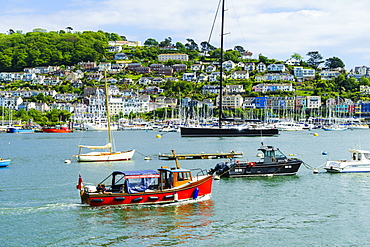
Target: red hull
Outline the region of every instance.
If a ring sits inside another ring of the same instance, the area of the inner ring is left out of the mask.
[[[211,194],[212,188],[213,177],[209,175],[197,181],[194,181],[187,185],[177,188],[156,191],[152,192],[136,193],[132,194],[122,193],[106,193],[102,194],[96,193],[87,193],[81,190],[81,199],[83,203],[87,203],[91,206],[100,206],[121,205],[125,205],[129,206],[134,205],[146,205],[167,204],[191,200],[199,199]]]
[[[68,133],[72,132],[72,129],[67,129],[69,128],[65,129],[51,128],[42,128],[42,131],[46,133]]]

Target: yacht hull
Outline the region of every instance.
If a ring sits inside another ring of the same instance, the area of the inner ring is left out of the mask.
[[[181,137],[231,137],[246,136],[250,137],[257,136],[274,136],[279,134],[279,130],[275,128],[240,128],[242,129],[234,128],[201,128],[185,127],[181,127],[180,130]]]

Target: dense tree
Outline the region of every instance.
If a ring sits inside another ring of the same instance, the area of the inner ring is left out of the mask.
[[[30,67],[52,65],[74,65],[81,61],[98,61],[105,57],[106,50],[108,39],[114,37],[118,38],[117,34],[109,34],[108,36],[103,32],[94,32],[88,31],[83,33],[49,32],[30,32],[25,34],[15,33],[11,35],[0,35],[0,71],[20,71],[25,67]]]
[[[192,50],[197,51],[199,50],[198,46],[193,39],[188,38],[187,40],[187,44],[186,42],[185,46],[188,50]]]
[[[259,54],[259,61],[265,63],[267,63],[268,59],[268,57],[264,56],[261,54]]]
[[[200,46],[202,51],[207,52],[212,51],[216,49],[217,48],[213,46],[206,41],[204,41],[200,43]]]
[[[307,60],[307,64],[308,64],[315,68],[318,68],[319,65],[324,62],[323,59],[323,58],[319,52],[317,51],[310,51],[312,52],[308,52],[307,55],[307,56],[311,57]]]
[[[159,45],[158,41],[152,38],[148,38],[144,43],[145,46],[157,46]]]
[[[325,66],[326,68],[331,69],[340,68],[344,68],[345,66],[345,65],[341,59],[336,57],[334,57],[326,59]]]
[[[234,49],[235,50],[239,52],[241,54],[242,54],[246,51],[245,50],[242,46],[237,45],[239,46],[235,46]]]
[[[302,61],[303,59],[303,58],[300,54],[296,53],[295,52],[292,56],[291,54],[291,58],[295,59],[299,61]]]
[[[159,47],[168,47],[172,45],[172,38],[170,37],[166,38],[165,39],[165,40],[160,42]]]
[[[185,51],[186,49],[185,44],[184,46],[181,42],[177,42],[175,45],[176,49],[180,51]]]

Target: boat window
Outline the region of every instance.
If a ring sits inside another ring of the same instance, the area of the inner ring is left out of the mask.
[[[178,174],[177,181],[182,181],[189,180],[190,178],[190,172],[179,172]]]
[[[178,174],[177,177],[177,181],[184,181],[185,180],[184,177],[184,173],[182,172],[178,172],[180,173],[176,173]]]
[[[133,178],[131,179],[126,179],[126,186],[128,193],[132,193],[143,192],[148,189],[152,189],[157,187],[158,185],[158,178]]]
[[[113,178],[112,185],[123,184],[124,174],[116,174]]]
[[[286,157],[280,150],[276,150],[275,153],[275,157],[278,158],[286,158]]]
[[[358,152],[358,160],[361,160],[361,156],[362,157],[360,152],[359,154]]]
[[[356,160],[356,153],[353,153],[353,158],[352,156],[353,160]]]
[[[266,151],[265,153],[265,157],[273,157],[273,152],[270,151]]]
[[[370,153],[364,153],[364,157],[367,159],[370,159]]]

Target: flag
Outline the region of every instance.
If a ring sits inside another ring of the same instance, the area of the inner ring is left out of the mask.
[[[81,176],[79,173],[78,183],[76,187],[77,189],[81,190],[83,187],[83,181]]]

